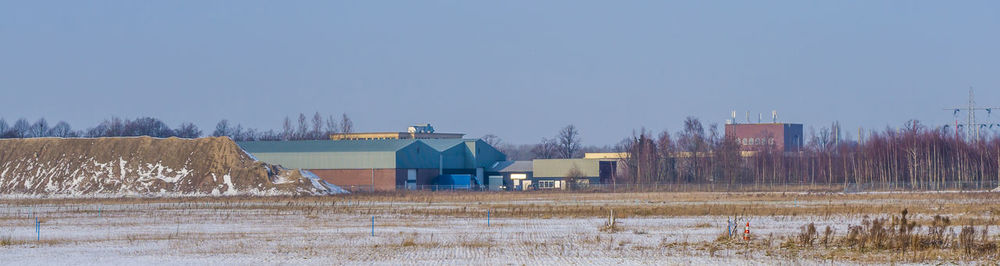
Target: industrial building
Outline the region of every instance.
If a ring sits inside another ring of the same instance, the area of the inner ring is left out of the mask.
[[[780,123],[778,119],[778,112],[773,110],[771,114],[772,118],[771,124],[762,122],[762,115],[758,113],[757,123],[752,123],[750,119],[750,113],[746,112],[746,117],[747,123],[742,124],[737,121],[736,114],[733,110],[731,119],[726,121],[725,130],[725,137],[730,138],[734,138],[740,145],[743,152],[750,152],[750,153],[768,150],[788,152],[795,152],[800,151],[803,146],[803,125],[792,123]],[[745,157],[747,153],[742,153]]]
[[[531,187],[533,178],[532,161],[501,161],[494,164],[490,169],[488,173],[489,181],[488,179],[489,189],[494,191],[503,190],[523,190],[527,187]]]
[[[330,183],[352,191],[390,191],[400,189],[463,189],[515,190],[564,189],[568,186],[585,187],[591,184],[612,183],[617,174],[619,161],[624,155],[620,153],[600,153],[586,154],[585,158],[567,159],[538,159],[530,161],[505,161],[507,156],[481,139],[461,139],[464,134],[452,133],[436,133],[428,123],[412,126],[405,132],[389,132],[332,134],[328,140],[282,141],[259,141],[237,142],[244,150],[259,160],[286,167],[308,170]],[[575,173],[574,184],[566,184],[567,177]]]
[[[538,189],[564,188],[568,185],[564,181],[575,168],[582,177],[575,180],[577,187],[585,187],[591,184],[602,184],[611,183],[616,174],[618,159],[597,159],[575,158],[573,159],[539,159],[533,160],[533,178],[537,184]]]
[[[530,190],[565,189],[571,185],[577,187],[586,187],[592,184],[607,184],[612,183],[618,172],[618,163],[621,158],[614,155],[621,155],[620,153],[609,154],[587,154],[587,158],[559,159],[537,159],[530,161],[512,161],[498,162],[488,171],[490,190]],[[575,184],[566,184],[567,178],[576,169],[578,176],[574,179]]]
[[[800,150],[803,146],[803,124],[779,123],[755,123],[753,124],[729,124],[725,125],[725,136],[728,138],[733,138],[740,143],[743,151],[760,151],[771,148],[777,151],[790,152],[795,152]]]
[[[367,190],[390,191],[400,188],[413,189],[431,188],[436,185],[473,188],[487,185],[484,179],[487,169],[499,161],[506,161],[506,156],[495,148],[481,140],[475,139],[407,139],[335,140],[284,141],[263,141],[237,142],[243,149],[259,160],[288,167],[308,170],[330,183],[349,190]]]

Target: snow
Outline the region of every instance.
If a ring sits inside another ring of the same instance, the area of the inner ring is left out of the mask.
[[[815,261],[799,258],[773,257],[762,252],[744,255],[734,250],[722,250],[711,256],[697,246],[717,237],[725,222],[724,217],[702,216],[621,218],[625,231],[617,233],[601,233],[598,228],[606,218],[595,217],[538,219],[505,217],[494,214],[488,228],[484,217],[457,217],[442,215],[412,215],[388,213],[359,214],[360,210],[370,209],[372,205],[337,202],[345,211],[325,209],[330,202],[242,202],[234,203],[194,201],[185,202],[110,204],[47,204],[19,205],[0,203],[0,236],[17,240],[19,244],[0,247],[0,261],[16,262],[20,265],[86,265],[127,264],[150,265],[207,265],[226,264],[249,265],[298,264],[378,265],[441,264],[478,265],[584,265],[643,264],[658,265],[691,264],[701,265],[790,264],[832,264],[826,261]],[[801,225],[815,221],[819,226],[857,223],[856,218],[805,216],[777,216],[755,219],[753,231],[760,235],[793,235]],[[423,203],[392,202],[375,202],[377,206],[396,206],[400,209],[446,207],[475,207],[474,203],[447,203],[438,207]],[[36,215],[44,221],[41,226],[41,243],[34,242],[35,235],[33,223]],[[371,235],[371,218],[375,215],[375,236]],[[401,246],[408,238],[414,246]],[[283,208],[289,203],[301,208]],[[644,230],[643,234],[633,233],[634,229]],[[320,207],[320,212],[304,211]],[[714,227],[700,227],[708,222]]]
[[[263,196],[277,196],[310,194],[315,195],[347,193],[338,187],[327,183],[311,175],[310,186],[304,189],[296,184],[301,181],[292,177],[288,171],[282,171],[274,183],[264,179],[249,184],[244,181],[232,180],[236,177],[226,174],[218,176],[214,173],[208,173],[215,187],[208,191],[194,191],[180,192],[172,190],[184,186],[193,187],[197,173],[189,167],[190,159],[177,169],[162,163],[162,161],[148,162],[137,161],[131,162],[120,156],[109,162],[99,161],[94,158],[87,158],[82,155],[72,161],[59,160],[51,162],[39,163],[33,158],[6,162],[0,176],[0,189],[6,190],[0,198],[25,196],[42,198],[47,197],[69,198],[78,196],[105,198],[138,196],[171,197],[181,197],[215,195],[235,196],[240,195]],[[279,189],[274,186],[285,184],[285,188]]]
[[[300,170],[301,175],[306,178],[310,180],[312,184],[316,189],[323,190],[328,190],[330,194],[344,194],[349,193],[348,191],[343,189],[338,186],[329,183],[319,177],[313,173],[309,171],[305,170]]]
[[[169,167],[162,165],[159,161],[155,165],[147,162],[144,167],[140,167],[136,171],[139,177],[138,181],[149,181],[156,179],[169,183],[175,183],[188,176],[192,171],[186,168],[186,167],[176,171]]]
[[[230,175],[228,174],[227,174],[223,176],[223,183],[227,186],[227,190],[222,194],[224,195],[238,195],[238,191],[233,183]]]

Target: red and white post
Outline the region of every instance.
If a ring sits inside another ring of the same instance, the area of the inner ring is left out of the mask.
[[[750,224],[751,223],[747,222],[744,233],[744,235],[743,239],[746,241],[750,241]]]

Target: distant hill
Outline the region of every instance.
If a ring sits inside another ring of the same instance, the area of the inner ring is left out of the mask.
[[[344,191],[315,177],[311,173],[287,169],[257,161],[246,153],[227,137],[215,137],[194,139],[137,137],[93,138],[73,139],[51,138],[11,139],[0,140],[0,196],[23,195],[52,196],[96,196],[100,197],[149,196],[275,195],[316,195],[340,193]]]

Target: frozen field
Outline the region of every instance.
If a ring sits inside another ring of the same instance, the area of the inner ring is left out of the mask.
[[[905,256],[898,261],[884,254],[854,255],[835,250],[782,247],[783,238],[796,236],[805,224],[814,223],[817,228],[831,227],[838,236],[846,233],[849,225],[858,225],[866,214],[864,208],[894,210],[911,205],[916,219],[928,218],[933,209],[974,220],[992,219],[992,208],[998,207],[995,194],[969,195],[879,195],[842,197],[703,194],[683,197],[676,194],[528,194],[473,194],[364,196],[360,195],[319,198],[250,198],[151,200],[8,200],[0,210],[0,260],[20,265],[147,264],[375,264],[386,265],[413,264],[499,264],[508,265],[575,264],[837,264],[911,262],[915,263],[970,262],[959,258],[908,261]],[[725,229],[728,214],[742,215],[751,222],[753,242],[718,241]],[[617,210],[617,232],[601,231],[611,209]],[[956,208],[963,205],[975,205],[983,208]],[[40,222],[39,231],[34,230],[36,217]],[[975,262],[990,261],[994,258],[978,258]]]

